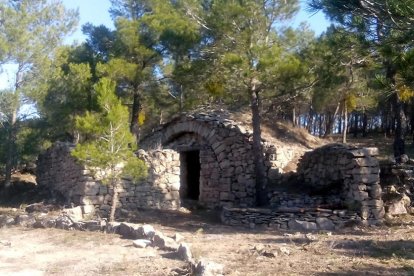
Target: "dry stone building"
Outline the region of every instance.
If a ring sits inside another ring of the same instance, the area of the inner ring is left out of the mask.
[[[255,203],[255,171],[252,148],[252,133],[240,125],[219,115],[198,113],[179,116],[156,130],[140,142],[141,149],[136,154],[148,165],[148,179],[135,184],[129,179],[124,179],[119,187],[119,207],[126,210],[134,210],[138,208],[177,209],[189,202],[212,208],[223,208],[223,222],[236,225],[249,225],[262,224],[288,228],[293,225],[310,225],[314,228],[327,228],[338,225],[338,221],[353,219],[378,221],[384,216],[379,183],[379,167],[375,157],[375,151],[367,149],[362,150],[335,144],[305,154],[299,165],[298,181],[318,194],[295,193],[283,192],[279,189],[269,191],[270,210],[251,209]],[[58,143],[38,157],[38,184],[44,185],[61,194],[68,202],[83,206],[86,213],[93,209],[105,213],[110,209],[112,189],[102,185],[90,175],[88,170],[77,164],[70,154],[72,144]],[[279,188],[289,183],[283,181],[284,177],[277,173],[277,166],[286,160],[280,160],[275,147],[263,141],[265,164],[269,177]],[[333,191],[326,196],[317,192],[327,189]],[[305,214],[296,210],[314,210]],[[352,206],[351,210],[343,210],[347,205]],[[321,205],[326,213],[320,214]]]

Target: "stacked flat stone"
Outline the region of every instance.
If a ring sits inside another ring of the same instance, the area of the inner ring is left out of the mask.
[[[89,170],[76,163],[75,159],[69,154],[74,145],[62,143],[58,143],[39,156],[38,161],[37,179],[38,185],[46,186],[51,190],[58,193],[66,199],[67,204],[71,203],[82,206],[84,213],[89,213],[94,211],[98,211],[103,214],[107,214],[110,209],[113,192],[113,188],[103,185],[91,175]],[[135,210],[138,208],[150,208],[172,210],[180,208],[180,198],[179,194],[180,182],[180,167],[179,154],[171,150],[155,150],[148,152],[140,151],[138,156],[145,161],[148,168],[148,176],[145,180],[135,183],[130,179],[124,177],[117,189],[119,196],[118,207],[127,210]]]
[[[345,210],[336,210],[316,208],[312,210],[299,208],[274,208],[270,209],[254,208],[223,208],[221,215],[221,219],[224,224],[235,226],[242,226],[251,228],[262,227],[267,227],[272,229],[293,230],[335,230],[343,227],[353,221],[356,222],[361,222],[362,220],[356,212]]]
[[[324,196],[320,195],[310,195],[303,193],[293,193],[274,191],[269,194],[269,204],[271,208],[286,207],[291,207],[310,208],[317,207],[326,208],[326,206],[339,206],[343,205],[341,198],[333,194]]]
[[[200,162],[201,166],[199,203],[205,207],[239,206],[247,207],[255,205],[255,170],[252,146],[252,132],[244,128],[232,120],[222,118],[218,115],[201,114],[187,114],[176,118],[164,125],[149,136],[140,141],[140,147],[147,150],[160,147],[172,149],[181,152],[196,150],[200,150]],[[263,140],[265,165],[268,172],[277,162],[276,148]]]
[[[38,156],[37,165],[37,181],[38,185],[46,187],[63,197],[67,200],[67,204],[71,203],[78,204],[80,203],[80,197],[85,194],[82,186],[93,186],[94,184],[92,177],[88,174],[89,172],[76,162],[74,158],[70,156],[70,151],[74,148],[74,144],[69,143],[58,142]]]
[[[309,152],[305,153],[298,165],[298,173],[304,185],[316,190],[325,190],[331,188],[340,186],[341,190],[337,197],[343,198],[344,202],[349,208],[357,210],[358,215],[364,220],[372,220],[372,224],[377,220],[381,220],[385,215],[383,202],[381,198],[382,194],[379,175],[380,169],[377,158],[378,152],[378,148],[356,148],[351,146],[340,144],[330,144]]]

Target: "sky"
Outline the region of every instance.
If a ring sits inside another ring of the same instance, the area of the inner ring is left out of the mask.
[[[75,42],[80,43],[84,41],[86,37],[82,33],[81,26],[89,22],[96,26],[102,24],[112,29],[114,28],[113,23],[108,12],[110,7],[110,0],[62,0],[65,6],[70,9],[78,9],[80,18],[79,24],[75,33],[65,39],[65,44],[71,44]],[[322,13],[310,14],[304,10],[305,4],[305,0],[300,2],[302,8],[296,17],[292,22],[292,26],[298,26],[300,22],[306,21],[317,36],[318,35],[325,31],[329,23]],[[14,74],[13,66],[6,66],[3,69],[3,73],[0,74],[0,90],[9,88],[13,82]]]
[[[73,9],[79,9],[80,19],[79,25],[77,31],[70,37],[66,39],[66,43],[70,43],[75,40],[81,43],[85,38],[81,31],[81,26],[89,22],[95,25],[103,24],[113,29],[113,24],[108,11],[110,7],[110,0],[63,0],[64,5],[68,8]],[[306,5],[305,0],[301,0],[301,9],[297,16],[292,23],[296,27],[300,22],[307,21],[313,31],[318,35],[325,31],[329,23],[321,12],[314,14],[307,13],[304,8]]]

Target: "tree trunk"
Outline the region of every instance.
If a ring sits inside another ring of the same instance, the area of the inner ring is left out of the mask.
[[[16,133],[17,113],[17,109],[15,108],[12,113],[10,119],[9,125],[8,140],[8,146],[6,162],[4,188],[9,188],[11,184],[11,179],[13,168],[15,164],[14,163],[16,152]]]
[[[406,119],[405,114],[403,108],[403,104],[399,97],[398,93],[394,91],[394,106],[396,122],[395,133],[393,148],[394,152],[394,156],[399,162],[401,155],[405,154],[405,139],[406,123]]]
[[[138,143],[140,136],[139,116],[139,115],[142,110],[142,98],[139,92],[135,92],[133,96],[133,100],[131,116],[130,129],[131,133],[135,135],[137,142]]]
[[[111,206],[109,218],[110,223],[111,222],[115,221],[115,213],[117,206],[118,198],[117,181],[115,180],[113,180],[111,184],[113,188],[113,192]]]
[[[347,137],[348,123],[348,119],[347,106],[345,102],[344,105],[344,109],[343,114],[344,118],[343,122],[344,121],[343,133],[342,138],[342,143],[347,143]]]
[[[322,138],[322,134],[323,128],[322,130],[323,122],[323,118],[322,114],[319,114],[319,133],[318,133],[320,138],[321,136]]]
[[[367,136],[367,130],[368,122],[368,118],[367,114],[364,109],[362,117],[362,136],[365,137]]]
[[[307,126],[308,132],[312,134],[313,126],[314,125],[313,122],[313,116],[314,116],[312,107],[310,107],[308,117],[309,117],[308,119]]]
[[[394,114],[396,124],[395,125],[394,139],[393,148],[394,152],[394,156],[399,163],[401,155],[405,154],[405,140],[406,122],[406,118],[403,107],[403,103],[400,98],[396,89],[396,71],[395,67],[391,61],[386,61],[386,76],[390,83],[393,94],[392,107]]]
[[[297,123],[296,125],[296,110],[294,106],[292,109],[292,121],[293,127],[296,127]]]
[[[253,151],[255,168],[256,186],[256,204],[259,206],[264,206],[267,202],[266,185],[267,187],[267,177],[266,170],[264,162],[264,155],[262,146],[261,141],[261,128],[260,105],[259,92],[253,80],[252,85],[250,89],[251,99],[252,122],[253,132]]]
[[[338,134],[342,134],[343,117],[343,114],[341,114],[338,119]]]
[[[355,112],[354,115],[354,130],[353,137],[356,138],[357,138],[358,134],[358,123],[359,117],[358,113]]]

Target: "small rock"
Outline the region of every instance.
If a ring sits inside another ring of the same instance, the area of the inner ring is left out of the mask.
[[[65,209],[64,210],[63,212],[67,215],[74,221],[81,221],[83,219],[83,215],[81,206],[77,206],[77,207]]]
[[[119,225],[118,230],[118,234],[119,234],[123,237],[129,239],[137,239],[143,237],[138,233],[140,233],[139,229],[140,227],[139,225],[131,223],[127,223],[123,222]]]
[[[152,243],[151,242],[150,240],[142,239],[138,239],[133,241],[133,245],[138,248],[145,248]]]
[[[154,235],[153,242],[154,246],[155,246],[161,249],[166,250],[176,251],[178,249],[178,245],[172,238],[165,236],[161,233],[157,233]]]
[[[220,264],[210,261],[205,260],[201,259],[197,264],[195,270],[195,274],[198,276],[214,276],[223,275],[223,271],[224,267],[222,264]]]
[[[301,221],[294,219],[293,219],[289,221],[288,224],[289,229],[294,230],[306,230],[304,231],[317,230],[318,228],[318,227],[315,222]]]
[[[82,208],[82,213],[85,214],[93,214],[95,213],[95,209],[94,205],[83,205]]]
[[[63,229],[68,230],[72,228],[74,223],[72,219],[68,216],[66,215],[65,215],[58,217],[56,220],[56,228],[61,229]]]
[[[144,225],[139,227],[137,231],[140,236],[140,238],[147,239],[151,240],[154,236],[155,234],[155,230],[153,226],[148,224],[146,224]]]
[[[56,223],[55,219],[47,218],[38,218],[34,224],[33,225],[34,228],[52,228],[56,227]]]
[[[15,221],[18,225],[26,227],[30,227],[34,225],[36,221],[34,217],[24,214],[16,217]]]
[[[410,204],[410,199],[408,196],[404,195],[403,196],[401,199],[394,202],[387,206],[387,213],[390,215],[396,215],[407,214],[407,208]]]
[[[12,217],[5,215],[0,215],[0,227],[8,226],[11,225],[15,223],[15,219]]]
[[[106,226],[106,233],[118,233],[119,235],[119,228],[121,223],[119,222],[108,222]]]
[[[280,253],[287,255],[290,255],[291,254],[290,250],[286,247],[279,247],[278,249]]]
[[[189,245],[185,243],[181,243],[178,248],[177,252],[180,258],[181,259],[185,261],[192,261],[192,254]]]
[[[403,164],[408,162],[409,161],[409,157],[405,154],[402,154],[399,158],[400,163],[401,163]]]
[[[316,222],[319,228],[323,230],[333,230],[335,229],[335,225],[334,224],[330,219],[326,218],[316,218]]]

